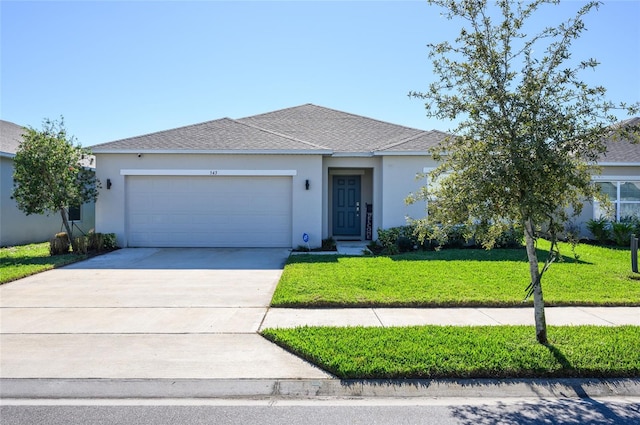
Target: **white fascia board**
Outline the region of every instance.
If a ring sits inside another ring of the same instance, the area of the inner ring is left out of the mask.
[[[92,154],[131,154],[135,155],[140,154],[212,154],[239,155],[315,155],[324,155],[334,153],[330,150],[162,150],[146,149],[134,150],[106,149],[104,150],[98,149],[96,150],[92,150]]]
[[[331,156],[334,157],[372,157],[374,154],[371,152],[332,152]]]
[[[600,162],[596,165],[603,166],[611,166],[632,167],[640,167],[640,163],[636,162],[630,162],[626,163],[620,162]]]
[[[617,176],[611,175],[613,176],[605,175],[594,175],[596,176],[592,176],[592,180],[597,181],[640,181],[640,175],[632,176],[633,175],[623,176]]]
[[[214,176],[297,176],[297,170],[235,170],[213,169],[202,170],[186,169],[120,169],[120,175],[127,176]]]
[[[432,156],[429,152],[425,151],[378,151],[373,153],[374,156],[428,156]]]

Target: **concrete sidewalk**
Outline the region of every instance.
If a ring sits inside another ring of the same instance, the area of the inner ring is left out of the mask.
[[[334,309],[297,309],[269,308],[260,328],[287,328],[307,325],[312,326],[373,326],[382,327],[428,325],[478,326],[505,325],[534,325],[533,308],[526,308],[356,308]],[[588,325],[611,326],[631,325],[640,326],[640,307],[546,307],[545,312],[547,325]]]

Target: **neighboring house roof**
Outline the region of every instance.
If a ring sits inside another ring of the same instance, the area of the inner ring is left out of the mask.
[[[24,127],[8,121],[0,120],[0,156],[10,158],[14,158],[23,140],[23,135],[26,131],[26,127]],[[95,169],[95,157],[92,155],[81,160],[80,164],[85,167]]]
[[[24,127],[8,121],[0,120],[0,156],[14,157],[22,140],[22,136],[25,131]]]
[[[632,143],[629,139],[611,138],[607,140],[607,152],[601,156],[601,163],[615,163],[640,164],[640,143]],[[616,127],[621,127],[632,126],[636,127],[637,131],[640,131],[640,117],[635,117],[621,122],[616,125]]]
[[[373,155],[377,152],[425,152],[430,148],[438,144],[447,134],[440,132],[419,130],[310,104],[300,106],[234,120],[226,118],[96,145],[91,149],[95,153],[103,153],[129,151],[150,152],[173,152],[177,151],[194,152],[209,152],[232,153],[236,152],[269,153],[281,152],[330,154],[335,153],[353,153]]]

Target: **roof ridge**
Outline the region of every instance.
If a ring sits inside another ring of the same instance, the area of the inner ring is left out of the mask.
[[[273,111],[265,112],[240,118],[236,120],[241,120],[255,118],[271,114],[289,110],[299,108],[305,106],[318,106],[311,103],[305,103],[307,104],[303,104],[295,106],[278,109]]]
[[[423,136],[428,134],[439,133],[449,135],[449,133],[438,130],[433,129],[431,130],[424,130],[414,135],[405,138],[397,142],[394,142],[384,146],[374,149],[374,151],[382,151],[390,149],[401,145],[409,142]]]
[[[300,105],[303,106],[309,105],[328,110],[348,115],[358,118],[362,118],[378,122],[383,124],[396,126],[421,132],[428,131],[426,130],[420,129],[399,124],[388,122],[390,121],[384,121],[380,119],[374,118],[368,116],[357,114],[336,109],[323,106],[316,105],[311,103],[304,105]]]
[[[381,151],[389,149],[400,145],[406,143],[419,137],[427,133],[430,133],[431,131],[424,130],[419,133],[409,136],[396,142],[393,142],[389,144],[373,149],[373,151]]]
[[[392,125],[421,132],[426,130],[416,128],[394,123],[371,117],[353,113],[311,103],[305,103],[297,106],[279,109],[279,110],[272,111],[246,117],[240,118],[240,120],[247,119],[255,118],[263,116],[288,110],[299,108],[306,106],[311,106],[322,109],[339,113],[347,115],[358,118],[362,118],[378,122],[384,124],[388,125]]]
[[[264,132],[280,137],[281,137],[300,143],[304,144],[311,147],[322,149],[331,150],[330,148],[320,145],[315,144],[304,140],[299,139],[289,135],[284,134],[270,130],[257,126],[253,124],[246,123],[232,118],[227,118],[230,120],[238,124],[242,125]]]

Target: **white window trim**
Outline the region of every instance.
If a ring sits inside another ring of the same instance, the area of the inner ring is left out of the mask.
[[[608,182],[616,185],[616,200],[610,203],[615,206],[615,221],[619,222],[621,218],[621,204],[640,204],[640,201],[622,201],[620,196],[621,184],[626,182],[635,183],[640,183],[640,176],[602,176],[600,175],[592,177],[595,182]],[[593,201],[593,219],[598,219],[601,217],[596,213],[600,212],[600,202],[595,199]]]

